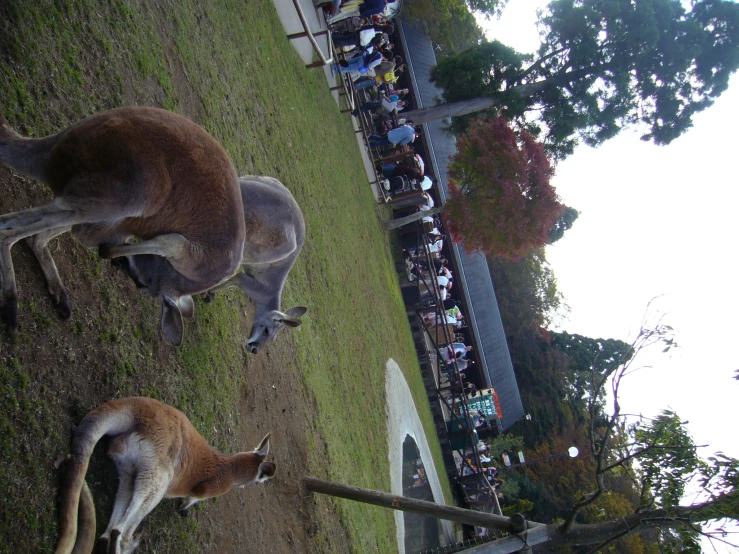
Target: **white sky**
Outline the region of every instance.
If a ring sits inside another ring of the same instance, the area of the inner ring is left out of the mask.
[[[666,148],[640,141],[638,133],[627,130],[596,149],[583,146],[558,165],[553,183],[564,202],[582,213],[563,239],[547,249],[547,256],[572,312],[561,327],[568,332],[632,342],[649,300],[664,294],[655,304],[666,314],[664,322],[675,328],[679,347],[671,356],[655,350],[641,361],[653,365],[626,379],[621,396],[623,411],[651,416],[668,406],[691,424],[687,425],[697,444],[711,445],[700,452],[706,457],[719,450],[739,458],[739,433],[734,424],[734,402],[739,403],[739,383],[731,378],[739,367],[739,357],[736,319],[739,312],[737,244],[739,219],[739,178],[736,173],[739,156],[735,134],[739,126],[739,77],[735,74],[728,89],[712,107],[694,117],[694,127]],[[499,21],[480,21],[488,36],[524,52],[534,52],[539,43],[535,24],[537,8],[547,4],[542,0],[511,0]]]

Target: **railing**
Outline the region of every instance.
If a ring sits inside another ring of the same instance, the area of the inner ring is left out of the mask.
[[[466,503],[473,509],[488,512],[501,513],[495,489],[488,480],[488,472],[483,471],[482,462],[475,438],[475,428],[467,401],[467,396],[456,358],[446,364],[439,354],[439,346],[453,344],[455,337],[446,321],[446,313],[440,300],[441,296],[426,235],[420,229],[416,231],[416,259],[424,261],[429,269],[427,273],[417,271],[418,304],[413,309],[423,331],[423,342],[432,375],[435,395],[442,407],[442,415],[446,423],[442,438],[448,441],[454,463],[453,479],[459,484]],[[437,324],[430,327],[425,323],[429,314]]]
[[[328,30],[322,30],[314,33],[310,30],[310,26],[300,5],[300,0],[292,0],[299,18],[304,28],[304,32],[286,35],[289,40],[306,37],[311,43],[320,60],[306,65],[309,68],[321,67],[333,63],[333,56],[326,59],[319,45],[315,39],[316,36],[327,36],[329,32]]]

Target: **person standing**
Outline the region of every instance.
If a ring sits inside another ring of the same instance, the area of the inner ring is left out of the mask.
[[[418,130],[411,125],[405,124],[389,131],[386,135],[373,134],[368,137],[370,148],[376,148],[390,146],[394,146],[410,144],[418,137]]]

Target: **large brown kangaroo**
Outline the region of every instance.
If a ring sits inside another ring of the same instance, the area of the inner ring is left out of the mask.
[[[107,402],[86,415],[75,431],[60,495],[59,514],[59,539],[55,554],[89,554],[94,546],[95,514],[92,497],[85,483],[85,476],[93,449],[99,440],[106,435],[112,438],[108,451],[119,472],[119,485],[109,526],[98,542],[98,552],[108,554],[129,554],[139,545],[134,533],[141,522],[163,498],[184,498],[180,513],[187,516],[187,510],[197,502],[226,493],[233,487],[258,484],[274,477],[276,465],[264,460],[269,452],[269,434],[264,438],[254,451],[225,456],[210,447],[183,413],[168,405],[150,398],[132,397]]]
[[[130,274],[138,284],[162,300],[162,333],[171,344],[180,345],[183,333],[182,316],[191,317],[193,309],[190,295],[206,291],[232,276],[240,265],[245,233],[244,218],[237,174],[222,146],[201,127],[179,115],[155,108],[131,107],[112,110],[89,117],[52,136],[38,139],[21,138],[8,124],[0,109],[0,162],[49,186],[54,194],[53,203],[0,217],[0,279],[2,283],[0,317],[13,331],[17,326],[17,292],[10,250],[14,243],[26,236],[40,264],[59,314],[67,319],[70,315],[66,292],[47,246],[48,241],[71,229],[74,236],[88,248],[98,248],[102,258],[126,257]],[[139,242],[126,244],[133,236]]]
[[[296,327],[301,324],[300,318],[308,309],[304,307],[293,307],[281,312],[281,294],[287,277],[304,244],[305,234],[305,225],[302,211],[289,190],[276,178],[257,176],[244,176],[239,179],[247,232],[242,261],[244,271],[210,290],[206,298],[210,298],[214,292],[230,287],[238,287],[256,303],[256,313],[251,332],[247,342],[247,350],[255,355],[261,347],[273,340],[284,326]]]

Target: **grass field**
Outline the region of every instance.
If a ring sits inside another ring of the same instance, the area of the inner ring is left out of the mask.
[[[294,353],[300,374],[293,377],[307,389],[314,410],[306,415],[308,452],[304,473],[380,490],[390,490],[384,403],[384,366],[392,356],[405,372],[442,474],[443,467],[398,286],[389,241],[380,224],[389,214],[375,202],[365,177],[348,116],[340,114],[320,71],[306,69],[289,44],[270,0],[202,2],[165,0],[153,3],[117,0],[11,0],[0,5],[0,101],[10,122],[24,135],[43,136],[96,111],[127,104],[157,105],[189,115],[222,142],[241,174],[267,174],[281,179],[291,190],[305,213],[308,232],[305,247],[288,280],[283,306],[305,305],[310,308],[302,326],[267,349]],[[176,352],[160,343],[157,308],[152,300],[135,293],[95,257],[66,241],[70,252],[58,255],[74,275],[62,271],[62,278],[88,296],[89,307],[74,311],[71,322],[58,322],[39,283],[24,285],[22,276],[38,270],[17,253],[21,304],[21,330],[14,338],[0,333],[0,480],[9,490],[0,501],[0,552],[52,552],[56,521],[53,497],[57,488],[50,461],[68,445],[70,425],[96,404],[114,397],[143,394],[166,400],[184,411],[205,436],[221,449],[232,451],[242,418],[237,412],[240,395],[249,393],[255,362],[243,349],[250,305],[237,291],[222,295],[212,304],[198,303],[196,321],[188,326],[185,345]],[[355,503],[319,499],[323,518],[339,517],[354,552],[390,552],[396,548],[392,513]],[[181,521],[171,512],[157,513],[148,540],[162,552],[199,552],[209,531],[191,520]],[[50,198],[40,185],[28,183],[28,197],[15,198],[0,174],[0,205],[5,213]],[[114,480],[110,476],[95,492],[105,506]],[[319,550],[336,550],[332,537],[318,531]],[[280,356],[265,354],[267,371],[280,372]],[[445,475],[441,475],[448,499],[452,496]]]

